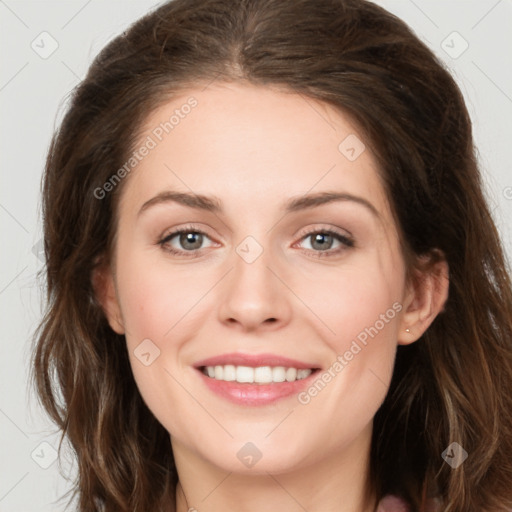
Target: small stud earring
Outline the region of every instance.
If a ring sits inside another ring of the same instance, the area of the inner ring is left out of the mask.
[[[404,332],[410,333],[410,329],[408,328],[404,330],[406,331]]]

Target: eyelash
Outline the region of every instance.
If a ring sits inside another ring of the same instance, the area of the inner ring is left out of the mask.
[[[348,248],[352,248],[355,244],[353,239],[350,237],[331,229],[313,229],[303,234],[300,241],[304,240],[314,234],[321,234],[333,236],[337,240],[342,243],[343,246],[335,250],[317,251],[312,251],[315,255],[315,257],[331,257],[337,255]],[[175,237],[184,233],[189,233],[200,234],[210,238],[207,233],[192,226],[185,226],[174,231],[168,234],[158,242],[162,249],[174,255],[179,255],[188,258],[192,258],[199,257],[201,249],[188,251],[177,250],[166,245]],[[311,249],[306,251],[311,253]]]

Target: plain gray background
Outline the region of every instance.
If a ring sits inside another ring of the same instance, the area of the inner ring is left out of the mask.
[[[65,501],[56,502],[71,486],[67,478],[74,479],[76,466],[65,446],[60,468],[55,458],[59,437],[30,392],[27,379],[33,331],[41,317],[42,280],[37,278],[43,264],[39,253],[41,233],[39,187],[45,156],[52,132],[60,121],[70,92],[84,75],[92,59],[107,42],[159,2],[151,1],[25,1],[0,0],[0,42],[2,54],[0,73],[1,149],[0,224],[1,228],[0,275],[0,307],[2,322],[0,349],[0,512],[64,511]],[[449,67],[464,93],[474,124],[474,133],[490,203],[508,255],[512,255],[512,175],[509,168],[512,157],[512,68],[510,64],[512,45],[512,0],[378,0],[377,2],[406,21],[413,29]]]

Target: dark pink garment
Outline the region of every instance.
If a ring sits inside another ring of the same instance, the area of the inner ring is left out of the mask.
[[[383,498],[380,502],[376,512],[410,512],[410,509],[404,500],[396,496],[388,495]],[[425,508],[425,512],[436,512],[440,511],[440,506],[439,502],[435,499],[429,499]]]
[[[399,497],[395,496],[388,495],[381,500],[377,509],[377,512],[410,512],[409,508],[405,502]]]

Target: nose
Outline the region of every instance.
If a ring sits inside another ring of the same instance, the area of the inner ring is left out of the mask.
[[[235,327],[242,331],[247,332],[257,330],[277,330],[289,323],[291,315],[290,292],[276,262],[271,260],[269,251],[263,250],[262,254],[254,261],[250,262],[237,254],[234,255],[233,261],[234,267],[226,276],[222,283],[221,301],[218,312],[220,321],[230,327]]]

